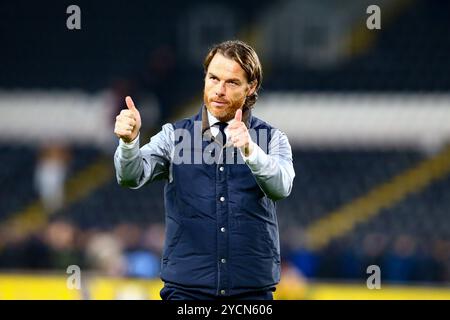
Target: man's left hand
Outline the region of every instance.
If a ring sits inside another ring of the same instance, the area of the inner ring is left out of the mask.
[[[232,141],[234,147],[240,148],[242,152],[245,157],[249,157],[253,151],[254,147],[253,142],[246,126],[244,122],[242,122],[242,110],[238,109],[235,114],[234,122],[233,120],[228,127],[228,133],[230,137],[231,143]]]

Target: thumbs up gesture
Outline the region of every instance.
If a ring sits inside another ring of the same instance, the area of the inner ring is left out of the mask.
[[[133,101],[130,96],[126,96],[125,101],[128,109],[123,109],[117,117],[116,115],[116,119],[114,132],[119,138],[128,143],[133,141],[138,135],[141,127],[141,118],[139,112],[135,106]]]
[[[246,126],[244,122],[242,122],[242,110],[238,109],[235,114],[234,122],[233,120],[228,127],[228,133],[230,137],[231,143],[232,141],[234,147],[240,148],[244,156],[248,157],[252,152],[254,147],[253,142]]]

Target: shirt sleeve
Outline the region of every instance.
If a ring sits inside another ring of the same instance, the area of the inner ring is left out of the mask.
[[[242,154],[244,160],[252,172],[259,186],[268,197],[274,200],[279,200],[287,197],[291,192],[295,175],[293,166],[292,151],[286,134],[275,128],[268,146],[268,154],[265,153],[257,144],[253,142],[254,146],[253,152],[247,157]]]
[[[160,132],[153,136],[148,143],[139,149],[139,142],[140,136],[128,144],[120,139],[114,157],[114,163],[116,171],[116,177],[119,185],[128,187],[132,189],[137,189],[150,182],[167,178],[169,174],[169,168],[171,160],[174,143],[174,131],[172,124],[165,124]]]

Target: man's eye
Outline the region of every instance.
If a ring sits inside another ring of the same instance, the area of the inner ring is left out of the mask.
[[[215,80],[217,80],[217,77],[213,76],[210,76],[210,79]]]

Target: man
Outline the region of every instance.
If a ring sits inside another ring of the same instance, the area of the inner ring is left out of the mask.
[[[240,41],[226,41],[213,47],[205,58],[204,103],[197,115],[171,124],[165,124],[160,132],[151,138],[150,142],[139,149],[140,115],[131,98],[126,96],[127,108],[116,117],[115,132],[120,140],[114,159],[118,183],[135,190],[152,181],[165,178],[166,239],[162,260],[161,277],[165,284],[160,294],[163,299],[273,299],[272,293],[280,279],[280,250],[275,201],[285,198],[290,194],[294,177],[291,148],[285,134],[250,114],[256,101],[262,78],[262,69],[256,52],[248,45]]]

